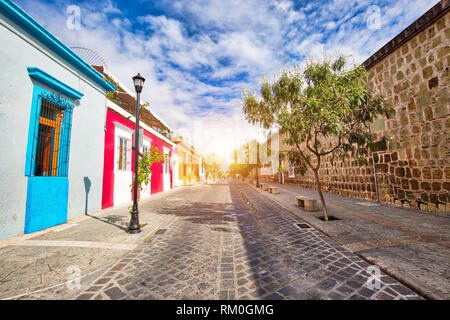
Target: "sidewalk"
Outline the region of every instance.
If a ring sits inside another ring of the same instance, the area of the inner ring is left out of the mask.
[[[328,193],[324,193],[329,216],[336,216],[339,220],[325,222],[317,218],[323,216],[322,207],[318,200],[319,212],[307,212],[295,206],[294,199],[296,195],[310,196],[315,199],[319,199],[316,191],[290,185],[269,183],[279,188],[281,194],[271,194],[261,189],[256,189],[261,193],[301,219],[307,222],[371,263],[377,264],[382,270],[398,279],[430,299],[450,299],[450,214],[424,213],[417,210],[396,207],[362,199],[352,198]]]
[[[172,220],[173,216],[162,214],[160,210],[166,206],[168,201],[176,201],[175,195],[181,188],[159,193],[140,201],[139,205],[141,225],[147,224],[142,228],[142,233],[132,235],[126,232],[130,217],[128,210],[129,204],[72,219],[68,223],[30,234],[21,235],[13,238],[0,241],[0,299],[72,299],[88,287],[111,266],[143,242],[160,228]],[[79,278],[80,286],[75,286]]]

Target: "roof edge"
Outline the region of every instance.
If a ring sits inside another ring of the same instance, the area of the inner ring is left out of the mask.
[[[125,90],[124,91],[135,99],[137,99],[135,92],[131,90],[124,84],[110,71],[104,66],[102,66],[103,68],[103,72],[114,80],[114,81],[118,83],[121,88]],[[160,118],[155,112],[156,111],[151,110],[148,108],[146,108],[149,112],[171,132],[173,133],[175,131]]]
[[[134,115],[130,114],[130,113],[119,106],[112,101],[108,99],[107,98],[106,107],[125,117],[130,121],[134,123],[136,123],[136,119]],[[146,124],[140,121],[139,126],[143,128],[155,136],[159,138],[168,144],[176,148],[176,144],[172,141],[155,130]]]
[[[450,0],[442,0],[430,9],[401,32],[363,62],[363,66],[368,69],[391,53],[413,37],[440,18],[446,13],[447,13],[450,7]]]
[[[60,57],[81,72],[88,78],[107,91],[114,91],[116,87],[112,84],[103,80],[102,76],[92,68],[83,60],[64,44],[16,4],[9,0],[0,0],[0,12],[23,29],[25,31],[33,37],[41,42]]]

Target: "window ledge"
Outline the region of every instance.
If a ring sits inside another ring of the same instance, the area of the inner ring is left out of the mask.
[[[31,78],[67,96],[70,98],[77,100],[82,98],[83,94],[67,85],[49,74],[40,69],[36,67],[27,67],[28,73]]]

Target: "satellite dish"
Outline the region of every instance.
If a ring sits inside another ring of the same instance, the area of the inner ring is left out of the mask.
[[[70,47],[71,50],[91,66],[102,66],[106,69],[108,69],[105,61],[99,54],[92,50],[84,47]]]

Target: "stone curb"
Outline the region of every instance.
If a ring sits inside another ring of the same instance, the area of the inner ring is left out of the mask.
[[[342,243],[327,232],[321,228],[316,225],[312,226],[321,232],[334,241],[345,247],[350,251],[367,262],[373,264],[377,265],[381,270],[395,279],[406,286],[415,291],[427,299],[432,300],[448,300],[449,298],[444,295],[436,290],[420,282],[411,276],[411,277],[406,276],[402,273],[396,270],[392,267],[387,265],[381,261],[358,253],[350,250]],[[247,184],[254,188],[259,193],[271,201],[275,203],[293,215],[297,218],[305,222],[310,223],[302,218],[298,213],[287,207],[278,201],[267,195],[251,184]]]
[[[87,220],[92,217],[98,217],[110,212],[120,209],[127,208],[134,203],[131,201],[126,203],[104,209],[86,214],[81,215],[67,220],[67,222],[41,230],[26,234],[20,234],[15,236],[0,240],[0,248],[16,244],[29,239],[37,237],[63,227],[68,226],[76,225],[80,222]],[[179,189],[175,188],[154,194],[153,197],[151,196],[139,200],[139,204],[140,206],[151,200],[155,200],[156,197],[161,197],[165,196]]]

